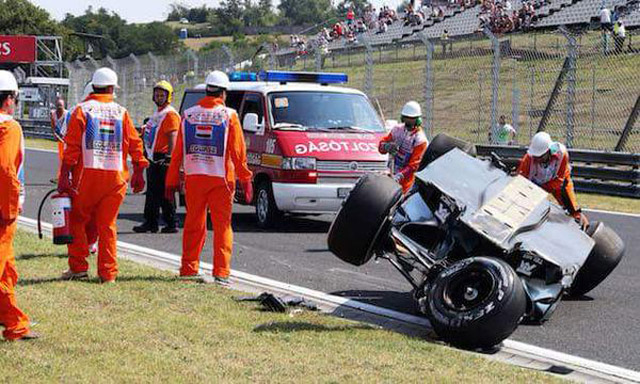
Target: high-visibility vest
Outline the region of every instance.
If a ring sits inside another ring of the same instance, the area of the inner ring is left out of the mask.
[[[143,139],[146,151],[150,157],[154,152],[159,130],[164,120],[169,113],[179,113],[170,105],[169,105],[159,111],[156,111],[149,120],[145,126],[143,130]]]
[[[183,117],[181,126],[183,138],[184,152],[184,169],[186,175],[202,175],[218,177],[226,177],[226,166],[225,157],[228,141],[228,131],[231,117],[236,111],[223,105],[219,105],[212,108],[207,108],[197,105],[186,110]]]
[[[59,118],[55,110],[52,110],[51,114],[54,124],[55,130],[58,135],[63,138],[66,134],[68,121],[70,116],[70,111],[64,110],[62,117]]]
[[[557,142],[552,144],[550,148],[551,154],[551,158],[548,164],[545,166],[539,162],[531,160],[530,162],[529,177],[530,180],[539,186],[547,183],[557,176],[560,167],[565,153],[566,153],[566,147],[562,144]]]
[[[415,148],[427,142],[427,139],[422,129],[417,129],[413,131],[408,131],[402,123],[394,127],[391,132],[393,142],[398,145],[398,150],[394,158],[394,168],[398,171],[407,166]]]
[[[20,159],[19,164],[17,168],[17,175],[20,185],[19,202],[22,206],[24,204],[26,195],[25,190],[25,170],[24,166],[25,160],[25,144],[24,135],[25,134],[21,133],[21,143],[19,151],[20,155]],[[8,123],[16,120],[10,115],[0,113],[0,124]]]
[[[78,105],[85,117],[86,123],[86,128],[84,133],[82,146],[84,167],[90,169],[95,169],[117,171],[123,171],[123,121],[126,110],[125,108],[114,102],[103,103],[96,100],[88,100]]]

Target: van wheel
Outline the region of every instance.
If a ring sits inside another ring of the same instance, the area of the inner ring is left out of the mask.
[[[278,209],[273,195],[273,191],[270,183],[263,181],[258,185],[255,198],[256,214],[257,220],[259,227],[266,229],[271,228],[279,222],[283,215],[282,211]]]
[[[594,247],[584,264],[578,272],[575,279],[568,292],[570,296],[576,297],[584,295],[596,287],[614,270],[621,260],[624,254],[625,246],[621,238],[611,228],[600,222],[592,221],[586,231],[587,233],[595,242]]]
[[[493,347],[511,335],[516,329],[525,313],[527,300],[522,283],[513,269],[504,261],[490,257],[475,257],[462,260],[444,269],[424,288],[426,295],[426,310],[428,318],[439,337],[455,346],[469,349]]]

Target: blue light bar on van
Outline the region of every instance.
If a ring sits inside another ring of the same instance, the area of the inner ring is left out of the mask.
[[[346,83],[348,80],[348,75],[341,73],[330,73],[308,72],[298,72],[276,71],[261,71],[258,75],[259,79],[263,81],[282,82],[280,83],[291,82],[300,82],[326,84],[337,84]]]
[[[258,81],[258,78],[257,73],[253,72],[231,72],[229,75],[229,80],[237,82],[238,81]]]

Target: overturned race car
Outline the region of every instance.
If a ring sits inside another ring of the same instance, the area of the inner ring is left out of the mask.
[[[367,175],[361,178],[349,195],[335,219],[328,234],[329,249],[342,260],[357,266],[365,264],[373,257],[387,259],[412,285],[418,310],[429,318],[433,328],[440,338],[456,346],[469,349],[493,347],[511,335],[521,322],[541,323],[549,319],[563,295],[581,296],[598,286],[617,266],[624,254],[624,243],[614,231],[601,222],[593,222],[584,230],[558,205],[550,201],[546,192],[522,176],[512,176],[497,156],[488,161],[475,158],[475,146],[442,134],[435,137],[427,149],[411,192],[404,196],[399,185],[385,175]]]

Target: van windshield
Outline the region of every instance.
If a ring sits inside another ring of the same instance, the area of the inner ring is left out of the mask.
[[[364,95],[313,91],[297,91],[295,92],[276,92],[269,95],[270,105],[275,129],[306,130],[320,130],[325,131],[341,130],[359,132],[385,132],[384,128],[375,111]]]

